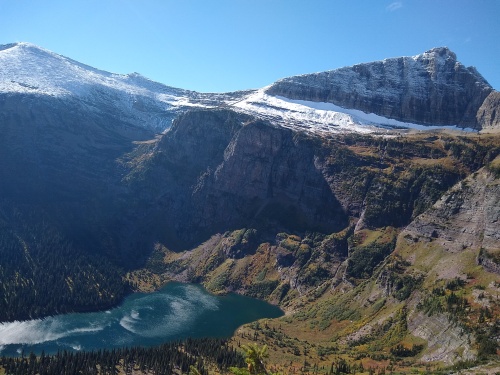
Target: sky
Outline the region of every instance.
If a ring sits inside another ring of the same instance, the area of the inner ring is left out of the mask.
[[[227,0],[0,0],[0,43],[29,42],[99,69],[122,74],[137,72],[155,81],[171,86],[203,92],[224,92],[264,87],[283,77],[328,70],[393,57],[417,55],[434,47],[446,46],[456,53],[458,60],[467,66],[474,66],[495,89],[500,89],[500,0]]]

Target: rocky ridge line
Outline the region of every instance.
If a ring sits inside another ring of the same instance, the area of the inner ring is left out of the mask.
[[[330,71],[285,78],[275,83],[266,90],[267,94],[294,99],[332,103],[341,107],[360,110],[367,113],[372,113],[392,119],[426,125],[451,125],[481,129],[485,120],[476,118],[479,109],[493,89],[474,67],[466,67],[457,61],[456,55],[446,47],[432,49],[420,55],[409,57],[392,58],[381,61],[359,64]]]

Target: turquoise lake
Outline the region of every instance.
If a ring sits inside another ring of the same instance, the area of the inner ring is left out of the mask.
[[[47,353],[55,353],[59,350],[75,351],[136,346],[153,346],[166,342],[189,337],[230,337],[237,327],[243,324],[263,318],[274,318],[284,315],[279,308],[262,301],[234,294],[223,296],[211,295],[200,286],[191,284],[169,283],[159,291],[147,294],[135,293],[126,298],[121,306],[108,311],[91,313],[74,313],[21,322],[0,323],[0,355],[17,356],[22,352]]]

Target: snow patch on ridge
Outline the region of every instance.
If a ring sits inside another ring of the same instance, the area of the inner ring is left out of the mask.
[[[151,91],[143,81],[139,84],[135,83],[132,76],[110,73],[99,70],[43,49],[28,43],[19,43],[14,46],[0,51],[0,92],[35,93],[49,95],[58,97],[70,95],[84,96],[92,93],[92,88],[99,86],[128,94],[150,97],[157,93]]]
[[[388,118],[371,113],[365,113],[359,110],[343,108],[331,103],[296,100],[278,96],[269,95],[265,93],[268,86],[252,94],[240,102],[232,103],[233,106],[242,110],[279,123],[279,125],[293,129],[318,133],[326,133],[351,132],[368,133],[379,132],[384,129],[395,129],[399,128],[423,130],[446,129],[474,132],[471,128],[463,129],[456,126],[430,126],[404,122]]]
[[[281,97],[272,96],[265,93],[267,87],[255,92],[239,102],[232,104],[235,108],[239,108],[245,112],[250,113],[277,123],[282,126],[298,130],[325,133],[323,132],[335,133],[345,131],[358,131],[364,133],[368,133],[373,131],[361,124],[356,123],[352,116],[342,112],[308,106],[304,101],[295,101]]]
[[[354,109],[346,109],[331,103],[317,102],[298,100],[294,100],[282,97],[276,97],[287,102],[296,103],[308,107],[320,110],[342,112],[351,116],[357,122],[361,125],[370,125],[387,127],[415,129],[420,130],[448,129],[451,130],[459,130],[467,132],[476,132],[476,130],[469,128],[462,128],[455,125],[423,125],[412,123],[404,122],[382,116],[372,113],[366,113],[362,111]]]

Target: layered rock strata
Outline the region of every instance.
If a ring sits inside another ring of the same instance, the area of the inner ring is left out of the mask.
[[[268,94],[294,99],[332,103],[341,107],[360,110],[367,113],[372,113],[392,119],[406,122],[431,125],[457,125],[461,127],[481,128],[476,115],[483,102],[493,90],[483,77],[472,67],[466,67],[457,61],[455,54],[447,48],[436,48],[417,56],[393,58],[380,61],[356,65],[329,71],[286,78],[277,82],[267,89]]]

